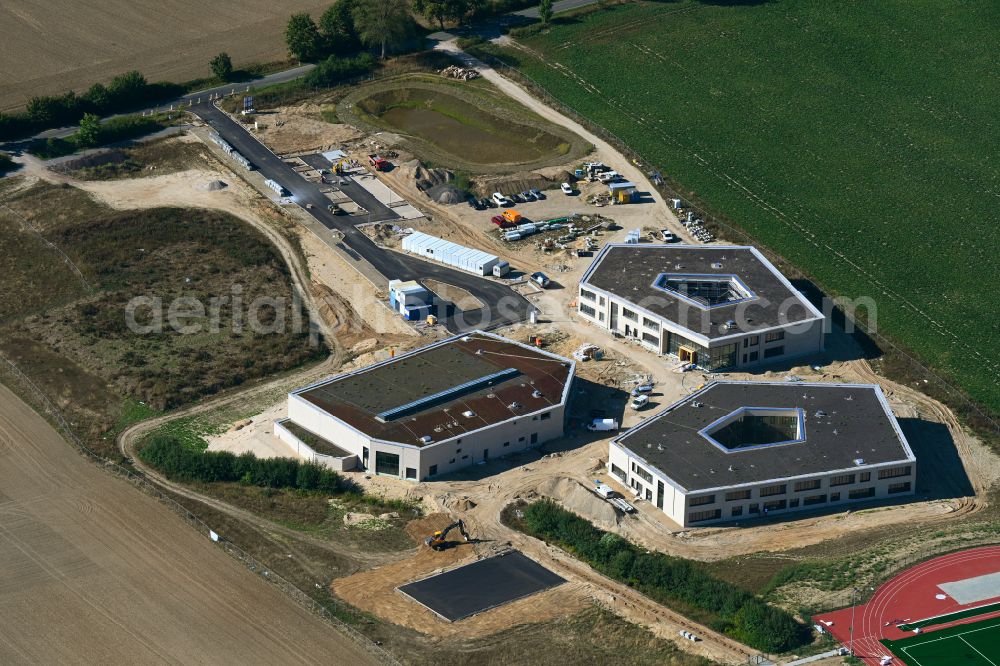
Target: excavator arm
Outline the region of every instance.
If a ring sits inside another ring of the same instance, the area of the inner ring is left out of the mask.
[[[451,530],[458,528],[462,536],[467,543],[471,538],[466,530],[462,520],[458,520],[432,536],[425,538],[425,544],[436,550],[444,548],[447,541],[447,536]]]

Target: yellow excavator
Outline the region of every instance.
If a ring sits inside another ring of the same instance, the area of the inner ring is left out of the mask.
[[[427,546],[436,551],[444,550],[454,544],[446,540],[449,532],[454,528],[458,528],[465,541],[468,542],[472,539],[467,532],[463,520],[458,520],[442,530],[435,531],[432,536],[426,537],[424,541]]]

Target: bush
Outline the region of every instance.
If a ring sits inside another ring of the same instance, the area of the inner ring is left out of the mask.
[[[602,573],[627,584],[660,603],[683,607],[692,615],[716,629],[765,652],[785,652],[809,642],[809,630],[785,611],[768,605],[756,596],[713,577],[694,562],[654,552],[647,552],[615,534],[603,531],[548,499],[529,505],[524,511],[524,522],[529,534],[556,544],[579,557]]]
[[[140,459],[154,467],[170,480],[207,483],[224,482],[236,482],[267,488],[326,492],[331,494],[357,491],[356,485],[333,471],[315,464],[288,458],[260,459],[250,452],[237,456],[229,452],[202,451],[186,445],[169,434],[158,434],[153,436],[139,452]]]
[[[14,169],[16,165],[15,164],[10,156],[6,153],[0,151],[0,176]]]
[[[320,63],[305,77],[305,85],[314,88],[322,88],[331,87],[372,72],[378,65],[377,61],[372,54],[365,52],[351,58],[343,58],[336,56],[331,56]]]

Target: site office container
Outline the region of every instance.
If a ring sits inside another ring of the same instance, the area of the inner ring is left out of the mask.
[[[415,232],[403,239],[402,246],[403,250],[407,251],[461,270],[487,276],[500,261],[498,257],[483,251],[467,247],[442,239],[419,232]]]
[[[465,249],[456,256],[456,266],[467,271],[475,271],[477,268],[477,261],[483,253],[480,251],[472,249]]]

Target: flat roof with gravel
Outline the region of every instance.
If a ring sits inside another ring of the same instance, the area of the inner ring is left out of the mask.
[[[490,333],[475,332],[442,341],[358,371],[338,376],[294,392],[299,397],[372,438],[418,445],[427,445],[420,439],[426,436],[439,441],[559,405],[566,400],[575,365],[573,361]]]
[[[581,287],[590,286],[622,299],[687,330],[711,339],[747,333],[783,325],[800,323],[824,318],[757,249],[749,246],[706,246],[639,244],[609,244],[599,254],[581,280]],[[736,322],[734,327],[726,326],[728,322]]]
[[[860,468],[894,462],[913,462],[914,456],[878,385],[792,382],[721,382],[716,382],[674,404],[613,441],[664,474],[687,492]]]

